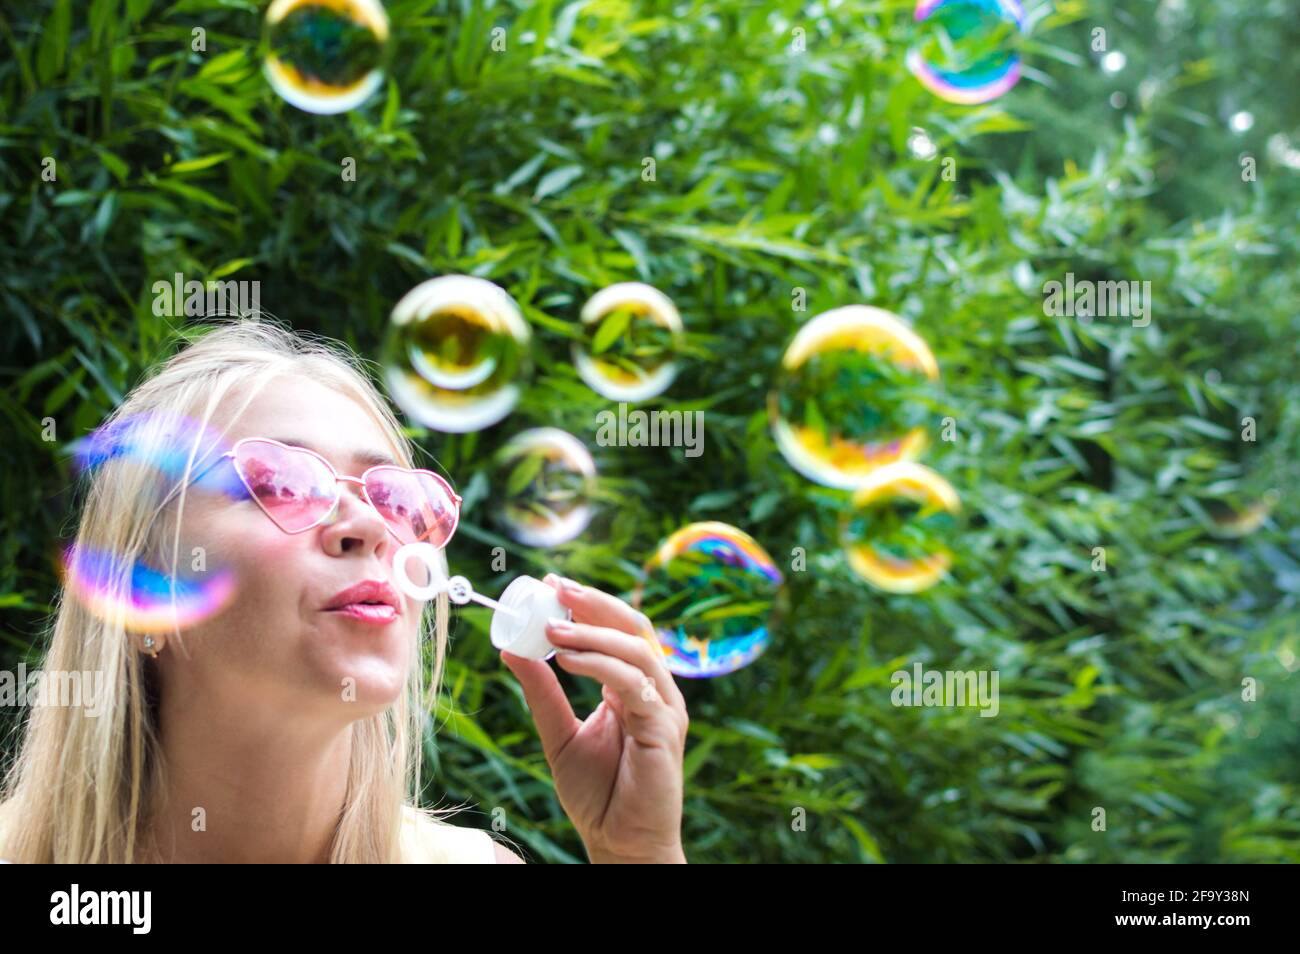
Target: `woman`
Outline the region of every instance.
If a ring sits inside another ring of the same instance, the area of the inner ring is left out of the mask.
[[[450,825],[442,813],[417,808],[422,730],[443,669],[450,607],[445,595],[426,607],[394,591],[393,553],[416,537],[442,546],[453,530],[460,500],[428,473],[413,475],[413,447],[353,356],[262,322],[242,321],[220,327],[186,347],[134,390],[114,413],[91,463],[88,492],[55,618],[45,673],[104,673],[100,711],[43,705],[33,708],[0,802],[0,858],[24,862],[521,862],[517,855],[480,830]],[[681,862],[682,757],[688,722],[684,701],[655,647],[648,619],[611,595],[548,575],[574,620],[549,632],[562,670],[602,682],[603,701],[586,720],[577,720],[549,663],[500,654],[522,686],[562,803],[594,862]],[[131,566],[162,568],[174,582],[192,576],[233,582],[218,610],[187,616],[171,601],[165,630],[133,610]],[[110,553],[112,570],[88,571],[95,553]],[[411,508],[393,502],[409,493],[428,494]],[[176,431],[177,420],[197,422],[193,431]]]

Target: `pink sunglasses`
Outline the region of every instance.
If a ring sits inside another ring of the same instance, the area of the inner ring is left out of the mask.
[[[361,485],[363,498],[381,515],[390,533],[401,543],[427,542],[438,548],[446,545],[458,526],[461,499],[443,477],[430,471],[382,464],[368,468],[361,477],[341,476],[327,459],[310,449],[291,446],[269,438],[248,437],[240,440],[219,459],[229,458],[246,491],[269,518],[286,534],[302,533],[333,519],[341,499],[337,483],[345,481]]]

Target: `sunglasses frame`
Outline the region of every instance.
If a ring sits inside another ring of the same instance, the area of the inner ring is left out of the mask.
[[[405,468],[394,464],[380,464],[367,468],[360,477],[340,475],[334,466],[322,455],[308,448],[290,445],[274,439],[254,436],[239,439],[230,450],[220,455],[217,462],[229,458],[236,473],[249,496],[276,527],[286,534],[293,535],[309,531],[323,524],[337,511],[342,495],[338,490],[338,482],[350,482],[360,485],[362,499],[381,517],[388,532],[402,545],[408,543],[398,536],[388,519],[384,518],[370,496],[366,486],[366,479],[376,471],[397,471],[407,474],[426,475],[433,478],[446,492],[454,503],[454,520],[446,539],[438,547],[444,547],[450,542],[459,526],[461,497],[452,488],[448,481],[440,475],[426,469]],[[242,445],[251,442],[272,444],[288,451],[310,455],[320,461],[335,478],[334,489],[337,497],[328,511],[310,525],[299,530],[287,530],[280,524],[250,487],[237,460],[237,455]]]

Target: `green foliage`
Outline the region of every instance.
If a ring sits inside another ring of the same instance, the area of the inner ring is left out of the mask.
[[[343,116],[309,116],[278,100],[260,73],[261,10],[250,0],[25,0],[0,12],[0,337],[3,341],[0,597],[7,664],[38,661],[40,625],[58,585],[51,558],[70,529],[68,443],[96,426],[176,333],[193,334],[202,322],[155,313],[153,283],[173,278],[260,280],[262,306],[286,321],[378,355],[390,307],[419,280],[453,272],[488,277],[512,293],[533,325],[533,378],[515,414],[480,435],[414,433],[465,495],[465,521],[450,554],[453,567],[490,593],[518,574],[554,570],[628,596],[656,543],[686,521],[726,520],[756,537],[787,575],[790,612],[759,662],[724,679],[682,682],[691,714],[684,837],[690,859],[735,861],[1300,861],[1300,723],[1296,477],[1297,171],[1275,158],[1299,124],[1300,25],[1286,4],[1215,0],[1030,4],[1025,77],[1006,97],[982,107],[948,105],[923,89],[903,66],[917,30],[907,1],[404,0],[388,3],[394,46],[386,87]],[[877,593],[851,574],[836,541],[847,495],[807,483],[782,460],[769,436],[765,400],[786,342],[811,315],[859,301],[900,313],[935,349],[957,440],[932,439],[925,461],[955,485],[964,503],[951,580],[915,597]],[[431,801],[505,808],[511,834],[545,860],[581,859],[581,846],[558,806],[522,695],[486,640],[487,611],[469,608],[455,621],[445,696],[427,741]],[[593,446],[597,412],[611,405],[577,379],[569,349],[588,335],[577,314],[594,291],[625,279],[649,281],[676,302],[687,328],[677,381],[652,407],[706,412],[706,452]],[[602,515],[579,540],[547,553],[514,546],[490,520],[492,454],[515,431],[541,423],[566,428],[592,447],[601,472]],[[889,674],[919,661],[928,668],[999,670],[1001,712],[892,706]],[[1045,316],[1043,283],[1075,278],[1151,282],[1152,323]],[[1276,487],[1282,497],[1261,530],[1240,540],[1214,537],[1213,506],[1245,507]],[[1119,74],[1098,70],[1093,28],[1128,57]],[[912,127],[927,129],[939,153],[928,161],[907,150]],[[599,701],[598,688],[563,676],[581,713]],[[1225,119],[1251,110],[1255,127],[1235,135]],[[493,546],[507,548],[508,573],[489,571]],[[1259,702],[1242,702],[1244,677],[1258,680]],[[1258,422],[1258,441],[1240,440],[1245,417]],[[1092,831],[1093,808],[1106,808],[1107,832]],[[807,571],[789,569],[795,547],[807,552]],[[42,440],[43,419],[56,421],[58,441]]]

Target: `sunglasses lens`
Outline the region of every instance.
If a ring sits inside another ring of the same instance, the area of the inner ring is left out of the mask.
[[[430,475],[393,468],[381,467],[373,470],[367,479],[366,490],[373,504],[403,543],[426,542],[436,547],[445,546],[454,532],[458,518],[458,506],[443,484]]]
[[[256,501],[278,526],[287,532],[299,532],[309,527],[329,513],[335,504],[337,488],[335,478],[319,459],[309,453],[261,441],[248,441],[240,445],[234,458],[240,474]]]

